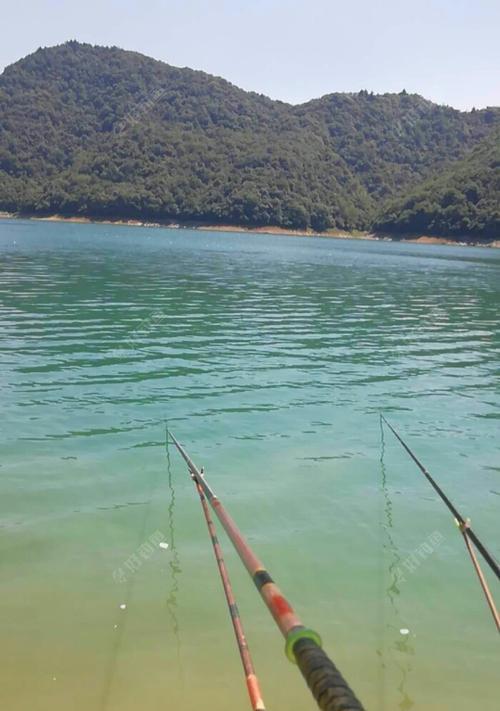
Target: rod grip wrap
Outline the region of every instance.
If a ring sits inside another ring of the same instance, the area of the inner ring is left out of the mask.
[[[363,707],[354,694],[340,672],[322,649],[312,639],[302,638],[295,642],[293,650],[296,661],[320,709],[324,711],[364,711]]]

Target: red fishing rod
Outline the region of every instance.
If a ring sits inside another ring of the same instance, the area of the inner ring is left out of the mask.
[[[363,711],[363,707],[339,671],[321,647],[321,638],[316,632],[305,627],[264,566],[254,553],[231,517],[192,460],[170,431],[172,441],[187,464],[191,475],[202,491],[226,532],[280,630],[285,638],[285,652],[290,661],[298,665],[319,707],[325,711]]]
[[[244,632],[239,612],[233,592],[221,547],[218,540],[215,527],[202,488],[195,477],[191,475],[199,495],[212,544],[224,591],[244,670],[248,693],[253,711],[266,711],[262,696],[258,679],[255,672],[251,656]],[[200,475],[204,474],[202,469]]]
[[[500,579],[500,567],[498,563],[475,533],[470,526],[470,521],[462,516],[425,467],[398,433],[381,413],[380,418],[389,428],[405,450],[413,460],[453,515],[456,522],[463,537],[468,552],[470,556],[480,584],[493,617],[498,631],[500,632],[500,617],[485,577],[482,571],[478,560],[470,541],[472,541],[487,563],[495,575]]]

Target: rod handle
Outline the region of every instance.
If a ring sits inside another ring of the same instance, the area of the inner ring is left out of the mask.
[[[364,711],[363,707],[339,671],[321,647],[311,639],[301,638],[294,645],[293,650],[296,661],[320,709],[324,711]]]

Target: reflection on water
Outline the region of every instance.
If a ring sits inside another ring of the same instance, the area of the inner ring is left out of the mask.
[[[400,565],[402,558],[393,534],[393,506],[387,481],[387,473],[385,461],[385,437],[382,416],[380,416],[380,456],[381,490],[383,501],[384,520],[382,524],[382,529],[385,540],[382,544],[384,577],[386,582],[385,593],[381,603],[382,613],[380,617],[381,633],[381,640],[380,661],[382,669],[381,709],[386,708],[386,675],[391,664],[395,666],[398,671],[399,680],[396,685],[400,696],[397,706],[403,711],[407,711],[415,705],[409,694],[408,685],[412,666],[410,657],[415,654],[411,639],[411,632],[407,634],[401,634],[402,626],[402,622],[398,602],[401,591],[399,585],[401,580]],[[385,599],[389,602],[390,608],[388,620],[385,611]]]
[[[394,642],[394,649],[404,658],[399,661],[398,666],[401,672],[401,680],[397,687],[401,697],[398,703],[399,708],[403,711],[406,711],[414,706],[414,701],[410,698],[407,687],[407,683],[409,679],[412,668],[411,660],[405,660],[405,657],[412,656],[416,653],[411,641],[410,635],[399,639]]]
[[[155,540],[155,548],[159,547],[156,534],[161,534],[160,530],[148,538],[149,528],[149,522],[151,515],[151,505],[160,482],[160,469],[152,476],[148,490],[147,502],[132,502],[132,506],[141,503],[146,504],[142,509],[137,528],[135,549],[124,563],[130,565],[125,576],[121,568],[113,572],[113,577],[120,588],[119,595],[120,602],[114,615],[112,639],[108,662],[106,667],[99,706],[99,711],[108,711],[116,678],[120,654],[126,642],[127,632],[127,623],[138,577],[138,573],[144,563],[151,555],[151,541]],[[173,514],[170,509],[173,503],[169,509],[169,524],[173,526]],[[112,508],[123,508],[123,505],[116,505]],[[171,487],[171,476],[169,476],[169,486]],[[123,574],[117,576],[118,571]],[[107,507],[98,507],[102,509]]]
[[[202,457],[235,520],[276,575],[301,617],[322,634],[325,645],[367,708],[468,711],[480,697],[483,711],[496,711],[497,640],[491,638],[491,622],[459,543],[451,535],[403,586],[398,579],[398,564],[432,531],[443,531],[449,520],[424,483],[410,474],[406,455],[389,439],[380,447],[378,415],[381,410],[414,442],[445,488],[488,541],[498,541],[498,479],[500,396],[500,251],[493,250],[241,234],[0,220],[0,399],[3,415],[0,460],[2,627],[0,678],[0,707],[13,711],[150,711],[233,710],[247,703],[220,588],[189,479],[165,450],[164,427],[166,417],[194,457]],[[302,711],[312,702],[299,676],[283,662],[282,646],[251,584],[228,548],[227,555],[239,605],[271,708]],[[122,584],[112,574],[162,527],[171,547],[152,556]],[[467,670],[467,687],[456,685],[457,670]]]
[[[116,671],[118,656],[124,640],[127,616],[126,612],[121,610],[115,614],[113,629],[113,635],[111,647],[102,685],[102,691],[99,706],[99,711],[105,711],[108,709],[110,696]],[[133,581],[133,577],[128,580],[125,593],[123,597],[125,605],[129,606],[132,595]]]
[[[179,677],[180,682],[184,687],[184,676],[181,653],[181,645],[180,626],[178,616],[178,603],[177,599],[179,591],[179,582],[178,578],[182,571],[180,564],[180,560],[175,537],[175,522],[174,518],[175,504],[175,490],[173,484],[173,479],[170,454],[168,425],[167,423],[165,434],[165,443],[169,494],[168,515],[169,546],[170,552],[169,568],[170,574],[170,586],[166,601],[166,605],[171,622],[172,629],[175,639],[177,653]]]

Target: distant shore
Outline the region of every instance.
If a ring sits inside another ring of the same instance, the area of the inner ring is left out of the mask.
[[[0,211],[0,218],[9,219],[25,219],[52,222],[63,222],[85,224],[104,224],[109,225],[157,228],[166,227],[172,229],[188,229],[206,231],[247,233],[254,234],[262,234],[332,238],[351,240],[364,240],[397,242],[438,245],[465,246],[500,248],[500,239],[487,242],[474,241],[470,239],[455,239],[448,237],[441,237],[422,234],[418,235],[401,234],[397,236],[389,234],[361,231],[351,232],[335,230],[327,230],[323,232],[317,232],[310,229],[305,230],[283,228],[276,226],[248,227],[239,225],[223,224],[210,224],[203,222],[160,221],[156,222],[131,219],[127,220],[119,219],[105,219],[76,216],[68,217],[57,215],[44,216],[24,215]]]

